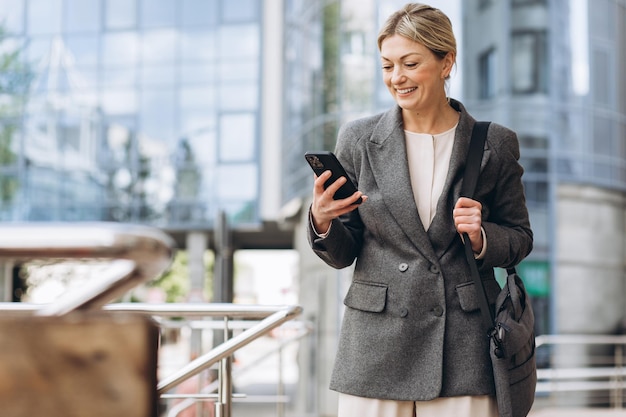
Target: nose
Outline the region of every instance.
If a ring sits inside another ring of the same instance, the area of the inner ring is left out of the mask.
[[[401,66],[396,65],[393,69],[391,76],[391,80],[393,84],[397,84],[403,81],[404,74]]]

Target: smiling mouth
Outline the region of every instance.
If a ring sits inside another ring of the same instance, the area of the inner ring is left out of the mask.
[[[415,88],[398,89],[396,89],[397,92],[401,94],[406,94],[412,92],[418,88],[413,87]]]

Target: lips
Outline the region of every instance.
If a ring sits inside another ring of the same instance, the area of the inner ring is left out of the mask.
[[[411,92],[412,92],[418,88],[414,87],[412,88],[400,89],[396,89],[396,91],[400,94],[407,94]]]

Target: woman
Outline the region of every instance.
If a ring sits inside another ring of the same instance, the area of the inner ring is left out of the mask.
[[[338,180],[325,190],[324,185],[330,175],[328,171],[315,179],[310,213],[309,238],[314,252],[330,266],[343,269],[356,261],[352,283],[344,301],[346,309],[330,388],[339,392],[339,417],[416,417],[433,416],[476,417],[498,416],[487,339],[482,329],[481,316],[460,234],[468,233],[490,301],[494,302],[499,289],[492,268],[515,266],[532,250],[532,237],[521,178],[523,171],[519,163],[519,145],[514,132],[493,122],[489,129],[475,199],[459,198],[463,171],[474,120],[460,102],[446,98],[445,85],[456,60],[456,44],[450,21],[441,11],[423,4],[409,4],[389,17],[378,36],[384,82],[398,105],[387,112],[348,123],[340,130],[335,152],[359,190],[349,198],[334,201],[333,196],[344,180]],[[361,196],[362,204],[353,204]]]

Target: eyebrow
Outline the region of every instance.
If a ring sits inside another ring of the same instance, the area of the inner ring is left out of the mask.
[[[399,59],[402,60],[412,55],[417,55],[422,56],[422,54],[418,52],[410,52],[400,57]],[[391,60],[381,55],[381,58],[384,60],[390,61]]]

